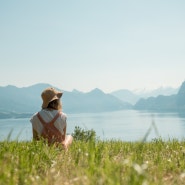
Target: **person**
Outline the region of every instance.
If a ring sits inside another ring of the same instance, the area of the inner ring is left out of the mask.
[[[66,135],[67,122],[67,118],[66,114],[62,112],[62,107],[61,98],[63,94],[63,93],[59,91],[52,87],[49,87],[44,90],[41,94],[42,99],[43,101],[42,105],[42,109],[31,117],[30,121],[32,124],[33,140],[39,140],[43,139],[47,141],[48,145],[56,144],[58,147],[58,145],[62,145],[64,149],[68,149],[68,147],[72,144],[73,138],[71,135]]]

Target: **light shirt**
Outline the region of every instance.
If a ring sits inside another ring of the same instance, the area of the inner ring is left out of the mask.
[[[60,116],[57,119],[54,124],[55,127],[60,131],[63,136],[64,133],[63,129],[67,126],[66,119],[67,121],[67,117],[66,114],[62,112]],[[42,109],[39,113],[43,120],[47,123],[49,123],[55,116],[58,112],[58,110],[52,110]],[[30,120],[30,121],[32,124],[32,126],[36,132],[37,132],[39,136],[40,135],[42,134],[43,126],[38,117],[37,118],[37,113],[35,113]]]

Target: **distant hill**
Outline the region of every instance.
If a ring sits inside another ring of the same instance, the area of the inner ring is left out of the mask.
[[[160,87],[160,88],[149,91],[148,91],[144,89],[142,90],[138,90],[132,91],[125,89],[118,90],[111,93],[113,95],[121,100],[125,102],[127,102],[133,105],[140,99],[143,98],[156,97],[160,95],[167,96],[173,95],[178,93],[179,88],[164,87]]]
[[[179,89],[179,86],[178,88],[166,87],[159,87],[159,88],[151,90],[143,89],[139,89],[141,90],[137,89],[132,92],[143,98],[154,97],[156,97],[160,95],[168,96],[173,95],[178,93]]]
[[[134,109],[141,110],[147,110],[164,111],[185,111],[185,82],[183,82],[177,94],[172,95],[168,96],[164,96],[160,95],[156,97],[150,97],[146,99],[141,99],[135,104]]]
[[[49,84],[37,84],[32,86],[20,88],[13,86],[0,87],[0,118],[7,118],[11,116],[16,117],[22,117],[30,115],[37,111],[41,109],[42,100],[40,95],[43,90],[44,89],[53,85]],[[67,113],[72,113],[93,112],[113,111],[118,110],[127,109],[133,107],[128,103],[122,101],[110,94],[105,93],[99,89],[95,89],[87,93],[80,92],[76,90],[70,92],[63,90],[64,93],[62,97],[63,107],[63,111]]]
[[[164,111],[175,111],[177,110],[176,99],[176,95],[166,96],[165,96],[160,95],[156,97],[152,97],[145,99],[141,99],[135,104],[134,108],[138,110],[147,110]]]
[[[130,104],[123,102],[117,98],[109,94],[105,94],[104,92],[97,88],[87,93],[84,93],[77,91],[70,92],[64,93],[63,98],[64,110],[66,110],[68,112],[95,112],[110,111],[126,109],[133,107]]]
[[[179,110],[183,110],[184,112],[185,108],[185,82],[183,82],[179,91],[176,98],[176,103],[178,107]]]
[[[111,93],[112,95],[125,102],[127,102],[133,105],[141,98],[139,95],[135,94],[132,92],[126,89],[120,89],[122,90],[118,90]]]
[[[121,90],[113,92],[109,94],[105,93],[101,90],[96,88],[91,91],[86,93],[75,90],[71,92],[62,90],[64,93],[62,97],[63,109],[64,112],[69,113],[99,112],[112,111],[127,109],[145,110],[166,111],[185,111],[185,81],[179,89],[180,90],[167,88],[169,89],[160,88],[149,93],[143,92],[132,92],[128,90]],[[31,86],[20,88],[11,85],[4,87],[0,87],[0,118],[16,118],[29,117],[35,112],[39,111],[41,108],[42,100],[40,95],[41,95],[42,90],[53,85],[48,84],[40,83]],[[151,95],[153,97],[147,97]],[[60,88],[54,87],[58,89]]]

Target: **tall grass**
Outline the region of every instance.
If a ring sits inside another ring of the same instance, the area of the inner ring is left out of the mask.
[[[126,142],[111,140],[106,141],[94,140],[93,139],[88,141],[82,140],[78,140],[74,141],[71,147],[68,151],[65,151],[60,148],[52,147],[48,147],[43,141],[35,142],[28,142],[6,141],[0,142],[0,185],[12,185],[16,184],[21,185],[27,184],[34,185],[63,185],[126,185],[150,185],[148,184],[155,185],[185,184],[185,142],[174,140],[164,141],[160,139],[154,140],[150,142]]]

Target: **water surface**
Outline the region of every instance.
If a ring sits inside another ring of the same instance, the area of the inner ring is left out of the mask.
[[[146,140],[150,140],[161,137],[166,140],[170,139],[174,139],[183,140],[185,137],[185,118],[180,116],[176,113],[158,113],[142,112],[131,110],[124,110],[122,111],[109,112],[101,113],[94,113],[72,114],[68,114],[68,125],[67,132],[71,134],[74,130],[75,126],[78,126],[85,129],[91,129],[95,130],[97,135],[102,139],[119,139],[125,141],[137,141],[143,139],[150,127],[152,127]],[[5,140],[11,131],[11,139],[26,140],[32,140],[32,131],[31,124],[28,117],[24,119],[0,119],[0,140]]]

